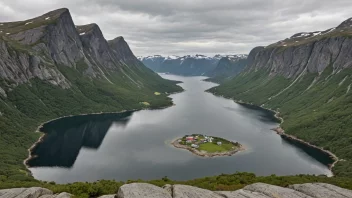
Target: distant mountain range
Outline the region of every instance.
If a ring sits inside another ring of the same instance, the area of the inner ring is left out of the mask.
[[[248,56],[243,54],[235,55],[216,55],[212,57],[198,54],[196,55],[174,56],[166,56],[166,57],[159,55],[150,56],[142,57],[137,58],[142,61],[145,65],[154,71],[164,73],[170,73],[179,75],[192,76],[200,76],[202,75],[213,76],[217,74],[222,74],[224,69],[222,65],[218,68],[219,61],[222,60],[221,62],[228,60],[231,64],[238,61],[245,60]],[[235,67],[237,65],[232,65]]]

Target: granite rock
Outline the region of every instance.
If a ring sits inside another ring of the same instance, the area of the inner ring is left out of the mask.
[[[133,183],[131,184],[126,184],[120,187],[120,188],[117,194],[117,198],[142,198],[140,197],[149,198],[171,198],[171,194],[162,188],[155,186],[151,184],[143,183]]]

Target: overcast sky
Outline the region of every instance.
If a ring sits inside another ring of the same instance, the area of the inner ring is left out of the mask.
[[[336,26],[346,19],[352,17],[352,0],[0,0],[0,21],[8,21],[23,20],[40,15],[52,10],[64,7],[69,8],[74,21],[78,25],[95,23],[99,25],[108,40],[118,36],[124,36],[134,52],[138,56],[159,54],[164,55],[207,54],[205,55],[249,53],[254,46],[266,45],[288,37],[298,32],[324,30]]]

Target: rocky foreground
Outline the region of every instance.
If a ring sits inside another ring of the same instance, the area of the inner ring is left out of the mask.
[[[117,194],[100,196],[100,198],[177,198],[352,198],[352,191],[328,184],[322,183],[311,183],[291,185],[287,188],[261,183],[257,183],[247,186],[242,189],[235,191],[211,191],[191,186],[181,185],[166,185],[161,188],[150,184],[142,183],[133,183],[124,185],[119,189]],[[47,189],[36,187],[31,188],[20,188],[0,190],[0,198],[68,198],[74,196],[67,193],[53,194],[53,192]]]

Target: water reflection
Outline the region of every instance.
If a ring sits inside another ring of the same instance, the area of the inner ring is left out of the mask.
[[[108,131],[113,123],[115,127],[120,126],[124,126],[129,122],[132,112],[123,112],[125,113],[94,115],[90,115],[70,117],[65,118],[53,121],[46,124],[41,128],[41,131],[47,133],[43,139],[32,151],[32,156],[37,156],[27,162],[30,167],[51,167],[56,166],[69,168],[73,166],[82,147],[93,149],[98,149],[102,143]]]
[[[114,115],[102,115],[80,116],[58,120],[45,125],[43,130],[47,132],[49,136],[32,152],[39,157],[30,161],[30,165],[36,167],[30,169],[36,179],[61,183],[81,181],[94,181],[102,179],[112,179],[123,181],[130,179],[142,179],[146,180],[159,179],[165,176],[175,180],[186,180],[208,176],[218,175],[224,173],[228,174],[238,172],[252,172],[259,175],[327,174],[331,173],[325,165],[316,160],[316,156],[306,154],[299,146],[286,143],[271,129],[277,127],[278,123],[273,121],[273,113],[266,111],[259,111],[254,107],[239,105],[230,100],[203,92],[216,84],[202,81],[205,77],[183,77],[171,75],[164,75],[167,79],[183,81],[181,85],[186,91],[171,96],[176,105],[165,109],[155,110],[145,110]],[[199,133],[216,136],[239,142],[245,146],[247,150],[230,157],[206,158],[198,157],[187,151],[174,148],[169,143],[172,139],[194,133]]]
[[[301,152],[303,152],[323,164],[327,166],[329,166],[334,163],[334,159],[327,154],[316,148],[309,146],[298,141],[293,140],[289,138],[282,136],[282,140],[283,144],[287,144],[297,147],[295,148],[300,148],[296,151]]]

